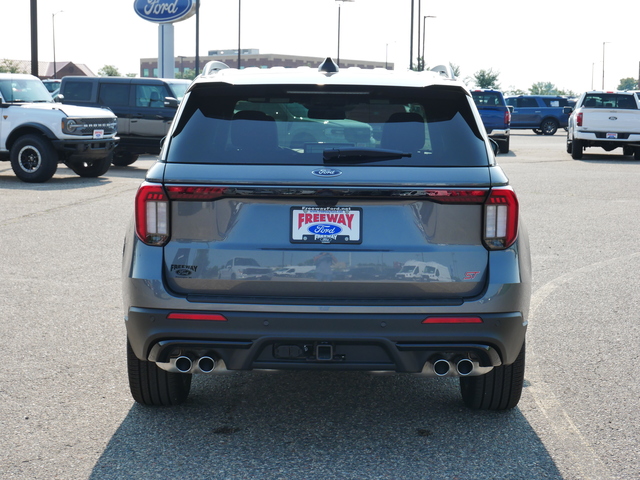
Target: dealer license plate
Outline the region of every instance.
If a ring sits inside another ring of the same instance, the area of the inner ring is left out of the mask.
[[[606,139],[617,139],[618,137],[618,133],[606,133]]]
[[[362,209],[351,207],[291,207],[291,243],[323,243],[354,244],[361,243],[362,223]]]

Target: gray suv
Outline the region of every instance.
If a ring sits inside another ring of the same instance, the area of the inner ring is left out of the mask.
[[[196,79],[187,92],[157,161],[136,194],[134,215],[125,240],[122,272],[130,391],[137,402],[148,405],[175,405],[187,400],[193,374],[214,374],[228,370],[283,369],[381,371],[459,378],[462,401],[472,409],[510,410],[519,402],[524,380],[526,330],[530,296],[530,257],[526,232],[520,223],[518,199],[498,164],[470,93],[462,83],[433,72],[398,72],[350,69],[341,70],[328,58],[318,69],[224,70]],[[293,144],[285,133],[295,126],[291,117],[265,114],[275,105],[304,106],[305,114],[316,122],[354,121],[369,125],[375,137],[345,137],[332,142],[317,139]],[[407,265],[437,265],[438,275],[401,275],[395,275]],[[279,275],[290,268],[305,274]]]

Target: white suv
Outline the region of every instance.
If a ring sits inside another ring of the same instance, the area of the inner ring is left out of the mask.
[[[64,163],[77,174],[84,177],[96,177],[105,174],[109,169],[111,155],[118,141],[116,116],[109,109],[103,109],[62,105],[53,102],[51,95],[40,79],[34,76],[23,74],[0,74],[0,160],[9,161],[16,176],[26,182],[46,182],[56,173],[58,163]]]

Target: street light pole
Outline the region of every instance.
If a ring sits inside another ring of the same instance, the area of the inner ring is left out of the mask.
[[[339,3],[338,6],[338,26],[337,47],[337,61],[336,63],[339,67],[340,63],[340,43],[341,21],[341,3]],[[336,0],[334,1],[341,2],[353,2],[356,0]]]
[[[238,8],[238,49],[237,68],[240,69],[241,59],[241,0],[238,0],[239,7]]]
[[[55,37],[55,17],[58,13],[62,13],[63,11],[62,10],[51,14],[53,15],[52,16],[52,24],[53,44],[52,42],[53,50],[53,64],[54,74],[53,78],[57,80],[57,69],[56,58]]]
[[[436,18],[436,16],[424,15],[426,16],[423,16],[422,41],[423,39],[422,46],[422,54],[423,70],[425,70],[426,66],[426,59],[425,61],[426,53],[425,45],[426,41],[426,19],[429,18]]]
[[[605,84],[605,44],[610,43],[612,42],[603,42],[603,51],[602,70],[602,89],[604,92]]]

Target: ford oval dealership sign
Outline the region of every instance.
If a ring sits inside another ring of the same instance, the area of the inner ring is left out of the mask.
[[[195,12],[195,0],[135,0],[134,5],[135,12],[142,18],[149,21],[157,23],[172,23],[184,20],[192,16]]]

